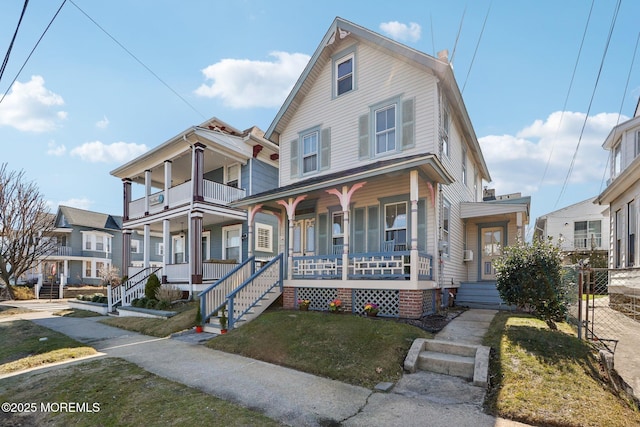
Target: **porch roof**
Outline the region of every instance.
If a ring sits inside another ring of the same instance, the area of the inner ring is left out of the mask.
[[[522,197],[517,199],[499,200],[476,202],[462,202],[461,205],[460,216],[462,219],[471,218],[475,218],[495,215],[516,213],[521,212],[525,214],[528,220],[531,197]]]
[[[288,197],[319,190],[333,186],[346,184],[358,180],[366,179],[394,172],[416,169],[420,170],[428,179],[438,183],[447,184],[453,183],[454,179],[444,167],[436,155],[427,153],[379,161],[375,163],[333,173],[318,176],[250,196],[231,203],[232,207],[244,207],[252,204],[265,202],[284,197]]]

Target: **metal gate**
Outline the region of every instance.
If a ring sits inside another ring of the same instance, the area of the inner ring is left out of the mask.
[[[633,277],[629,276],[631,270],[611,270],[604,268],[578,269],[578,313],[579,335],[614,354],[619,340],[628,328],[629,319],[640,321],[640,288],[624,286],[640,279],[640,271]]]

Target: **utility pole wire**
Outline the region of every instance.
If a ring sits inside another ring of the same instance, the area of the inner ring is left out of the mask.
[[[69,0],[81,13],[95,25],[130,56],[152,75],[162,84],[194,111],[204,119],[207,118],[181,95],[160,77],[149,67],[138,58],[113,36],[97,22],[82,9],[72,0]]]
[[[581,42],[574,66],[569,86],[565,98],[560,118],[551,147],[551,148],[547,162],[538,186],[541,187],[543,183],[551,161],[557,136],[560,130],[572,88],[581,54],[583,48],[593,9],[595,0],[592,0],[591,5],[585,26]]]
[[[60,6],[41,35],[40,37],[23,63],[18,72],[0,99],[0,104],[4,100],[6,96],[11,89],[13,85],[24,68],[41,41],[56,18],[67,0],[63,0],[62,4]]]
[[[484,32],[491,8],[491,3],[490,3],[488,8],[478,40],[471,61],[461,92],[462,93],[464,93],[464,90],[470,74],[473,64],[475,60],[478,49]]]
[[[25,0],[21,14],[17,25],[7,51],[3,62],[0,68],[0,81],[1,81],[13,47],[16,38],[23,18],[25,14],[29,0]]]
[[[466,12],[466,5],[462,15],[460,24],[456,38],[453,49],[453,51],[449,60],[449,63],[453,64],[453,61],[455,54],[458,42],[463,24],[464,19]]]
[[[581,129],[580,134],[571,162],[568,172],[566,176],[561,190],[554,206],[554,208],[557,206],[565,190],[574,166],[578,152],[592,105],[595,94],[599,81],[610,42],[621,4],[621,0],[618,0],[609,31],[607,40],[594,86],[585,118]]]

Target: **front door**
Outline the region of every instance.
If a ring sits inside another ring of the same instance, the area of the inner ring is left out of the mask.
[[[481,229],[482,240],[481,245],[482,250],[481,259],[481,280],[495,280],[495,269],[493,266],[493,260],[499,257],[501,254],[503,234],[503,227],[491,227]]]
[[[307,218],[294,221],[293,240],[293,248],[294,256],[310,256],[315,255],[315,218]]]

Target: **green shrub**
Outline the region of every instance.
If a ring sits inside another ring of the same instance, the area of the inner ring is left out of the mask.
[[[150,309],[155,309],[158,301],[154,299],[149,299],[146,304],[145,308]]]
[[[100,297],[99,296],[99,301],[97,302],[104,304],[108,304],[108,297],[104,296]]]
[[[147,302],[149,299],[146,297],[141,297],[137,302],[136,307],[141,308],[146,308]]]
[[[166,310],[170,308],[171,304],[166,300],[161,300],[157,302],[156,309],[161,310]]]
[[[99,302],[99,301],[101,297],[100,295],[96,294],[91,298],[91,302]]]
[[[83,295],[79,294],[76,296],[76,300],[77,299],[82,301],[84,297]]]
[[[137,307],[137,306],[139,299],[137,298],[133,299],[131,302],[131,306]]]
[[[562,262],[559,248],[548,240],[534,239],[532,244],[521,242],[503,248],[503,255],[493,262],[496,272],[497,288],[503,300],[508,303],[530,311],[533,315],[546,322],[550,328],[555,329],[555,322],[564,320],[568,310],[566,298],[566,292],[561,279],[561,268]]]
[[[154,274],[148,277],[145,287],[145,297],[150,300],[155,299],[157,290],[161,287],[161,284],[158,278],[155,274]]]

